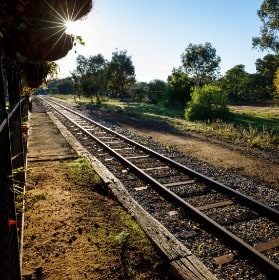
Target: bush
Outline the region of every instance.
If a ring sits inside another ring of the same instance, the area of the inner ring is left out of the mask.
[[[213,85],[206,85],[202,87],[196,87],[192,93],[191,98],[185,110],[185,118],[190,121],[197,120],[206,120],[227,119],[229,116],[228,101],[228,97],[225,91],[223,91],[220,87]]]

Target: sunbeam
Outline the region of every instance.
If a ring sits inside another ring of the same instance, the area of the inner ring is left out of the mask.
[[[78,20],[79,21],[67,21],[64,23],[65,29],[66,27],[65,31],[67,34],[75,36],[80,35],[81,29],[82,31],[82,21]]]

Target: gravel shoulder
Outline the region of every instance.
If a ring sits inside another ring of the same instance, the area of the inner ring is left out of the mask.
[[[92,114],[97,117],[110,121],[123,128],[128,129],[133,132],[140,135],[151,138],[153,140],[171,148],[214,166],[230,171],[235,172],[253,179],[267,184],[274,189],[279,189],[279,164],[278,151],[268,152],[259,149],[247,147],[245,144],[236,144],[212,138],[208,135],[195,134],[191,133],[184,133],[176,130],[165,123],[160,122],[135,119],[121,113],[98,111],[93,111]]]

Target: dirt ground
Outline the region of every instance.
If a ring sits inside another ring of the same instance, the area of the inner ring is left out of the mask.
[[[163,260],[153,246],[134,222],[126,213],[118,203],[95,191],[98,185],[90,185],[83,175],[78,178],[70,178],[66,167],[74,161],[60,161],[35,162],[30,163],[28,175],[28,186],[26,207],[24,251],[23,264],[23,274],[26,279],[80,280],[91,279],[167,279]]]
[[[230,170],[236,171],[243,175],[254,178],[257,180],[263,181],[275,188],[279,188],[279,167],[278,150],[277,155],[257,149],[252,149],[243,145],[239,145],[232,143],[226,143],[219,139],[212,138],[207,135],[188,133],[184,133],[177,131],[165,123],[145,121],[139,120],[125,116],[121,113],[104,112],[100,111],[94,111],[93,114],[97,116],[114,122],[120,126],[128,129],[140,135],[147,136],[160,143],[173,148],[182,153],[184,153],[215,166]]]

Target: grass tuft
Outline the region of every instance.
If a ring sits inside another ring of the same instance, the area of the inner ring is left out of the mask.
[[[97,186],[102,184],[102,182],[100,178],[96,172],[93,169],[89,162],[84,158],[80,158],[78,159],[70,162],[65,165],[66,172],[68,177],[71,181],[77,185],[88,186]]]

